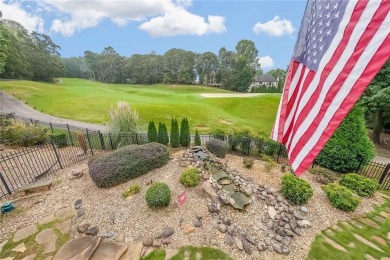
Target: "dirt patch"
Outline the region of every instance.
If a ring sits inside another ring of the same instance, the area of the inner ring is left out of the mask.
[[[228,119],[222,119],[222,117],[219,121],[220,123],[230,125],[234,125],[234,122]]]
[[[203,93],[199,94],[203,97],[208,98],[239,98],[237,97],[244,98],[248,98],[257,96],[264,95],[264,93]]]

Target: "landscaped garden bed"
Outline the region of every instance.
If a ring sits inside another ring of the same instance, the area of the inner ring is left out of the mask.
[[[190,164],[196,165],[196,161],[179,151],[172,155],[168,163],[141,176],[110,188],[98,188],[87,174],[88,170],[87,163],[83,162],[60,171],[53,175],[55,185],[50,191],[27,199],[20,199],[14,203],[19,210],[17,214],[6,216],[3,220],[0,236],[0,241],[6,239],[14,232],[30,224],[37,222],[45,216],[57,211],[61,207],[73,204],[75,200],[82,199],[85,210],[84,215],[84,220],[99,228],[99,235],[109,240],[114,238],[119,234],[123,234],[125,244],[130,244],[136,241],[144,242],[148,239],[153,243],[156,236],[166,228],[170,228],[175,232],[166,241],[165,245],[161,242],[161,248],[179,248],[186,245],[201,246],[211,246],[221,249],[235,259],[251,259],[244,249],[240,250],[235,240],[232,246],[230,241],[226,241],[227,230],[229,221],[239,230],[247,233],[245,237],[252,237],[255,241],[254,245],[248,242],[252,255],[256,255],[255,250],[262,256],[269,259],[302,259],[307,256],[310,245],[318,233],[340,221],[344,221],[372,210],[374,204],[382,204],[384,199],[376,194],[369,198],[361,198],[362,202],[354,212],[344,212],[336,209],[331,206],[326,195],[313,175],[309,173],[303,175],[303,179],[307,180],[313,189],[313,195],[303,209],[299,206],[294,207],[309,222],[311,227],[301,228],[301,235],[294,234],[288,247],[289,253],[285,255],[274,252],[273,246],[266,245],[265,251],[258,251],[258,244],[270,240],[273,244],[275,239],[269,237],[270,231],[268,227],[270,220],[269,206],[260,196],[262,192],[255,192],[249,196],[251,203],[245,206],[243,210],[238,210],[229,205],[220,204],[219,213],[210,213],[210,207],[215,201],[208,198],[202,188],[201,183],[197,187],[186,187],[180,183],[180,176]],[[255,160],[252,168],[248,169],[243,163],[243,157],[229,154],[219,162],[222,166],[234,169],[237,176],[252,186],[261,187],[267,196],[274,193],[274,199],[278,200],[281,178],[286,173],[282,173],[278,167],[266,172],[264,161]],[[156,182],[162,182],[167,184],[171,192],[171,202],[167,207],[159,209],[149,208],[145,200],[145,194],[149,186]],[[122,192],[128,190],[130,185],[137,185],[141,186],[141,191],[123,198]],[[85,173],[82,178],[76,179],[69,178],[74,168]],[[184,190],[188,199],[181,207],[177,201],[178,197]],[[212,177],[212,172],[203,172],[201,182],[207,179],[207,174]],[[233,237],[240,237],[245,235],[233,233]],[[78,237],[83,236],[75,231],[73,236]]]

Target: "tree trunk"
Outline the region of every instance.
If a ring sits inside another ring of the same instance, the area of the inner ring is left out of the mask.
[[[372,137],[373,138],[373,142],[377,144],[380,144],[380,137],[383,124],[383,112],[382,110],[378,110],[375,114],[374,125]]]

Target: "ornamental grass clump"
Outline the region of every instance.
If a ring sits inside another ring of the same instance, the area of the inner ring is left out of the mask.
[[[373,195],[375,191],[379,188],[379,184],[378,181],[368,178],[354,173],[350,173],[342,176],[339,182],[341,184],[340,185],[344,186],[353,191],[357,194],[362,197],[368,197]]]
[[[295,176],[291,174],[287,174],[282,177],[282,189],[281,191],[284,197],[289,200],[292,204],[297,205],[301,205],[307,203],[309,199],[313,194],[313,190],[308,182]]]
[[[180,181],[184,186],[189,187],[193,187],[198,185],[200,180],[200,172],[198,169],[194,168],[189,168],[182,173],[180,177]]]
[[[206,142],[206,147],[208,150],[210,152],[216,156],[220,158],[224,158],[225,157],[229,147],[228,144],[221,140],[220,139],[212,138]]]
[[[243,163],[244,167],[248,168],[248,169],[252,168],[252,167],[254,164],[254,159],[252,158],[243,158]]]
[[[134,134],[138,133],[138,127],[137,125],[139,117],[138,113],[135,109],[131,109],[130,105],[127,103],[123,101],[119,101],[117,107],[118,105],[117,109],[112,108],[108,113],[109,115],[109,128],[111,133],[130,133]]]
[[[171,192],[167,184],[161,182],[158,182],[154,183],[147,189],[145,197],[147,203],[149,207],[154,208],[159,208],[168,206],[170,202],[171,198]]]
[[[332,183],[322,186],[322,188],[325,192],[332,206],[333,206],[338,209],[345,211],[353,211],[359,206],[360,202],[360,198],[350,190],[347,188],[341,185],[335,183]]]

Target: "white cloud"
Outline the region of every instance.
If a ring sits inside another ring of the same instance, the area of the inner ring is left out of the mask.
[[[268,56],[260,57],[259,56],[258,61],[260,64],[262,69],[269,68],[273,67],[274,66],[274,62],[271,57],[267,55]]]
[[[279,37],[283,36],[287,34],[291,35],[296,29],[295,29],[290,21],[284,18],[282,19],[281,20],[279,16],[275,16],[273,19],[264,23],[260,23],[260,22],[256,23],[253,28],[253,31],[258,34],[262,32],[269,34],[271,36]]]
[[[21,3],[13,2],[6,3],[2,0],[0,0],[0,9],[2,13],[2,18],[5,19],[13,20],[20,23],[22,25],[27,29],[31,31],[43,32],[44,30],[44,20],[38,15],[32,14],[25,11],[20,4]],[[30,6],[26,6],[27,8]]]
[[[188,35],[203,35],[211,33],[221,33],[226,32],[226,28],[224,24],[225,18],[221,16],[215,16],[209,15],[206,22],[203,17],[191,13],[181,7],[173,7],[172,9],[167,11],[164,15],[152,18],[150,21],[142,23],[139,27],[142,30],[147,31],[150,35],[155,36],[165,36]]]
[[[133,1],[117,0],[113,1],[101,0],[82,1],[76,0],[43,0],[38,3],[42,9],[56,14],[56,19],[53,20],[50,30],[56,33],[60,33],[66,36],[70,36],[82,30],[94,27],[101,23],[103,20],[108,19],[118,26],[124,26],[131,22],[141,22],[139,28],[146,31],[150,34],[156,36],[168,36],[184,34],[188,34],[203,35],[209,33],[218,33],[226,31],[224,24],[224,17],[210,15],[205,22],[205,18],[189,12],[187,9],[192,4],[192,0],[163,0]]]

